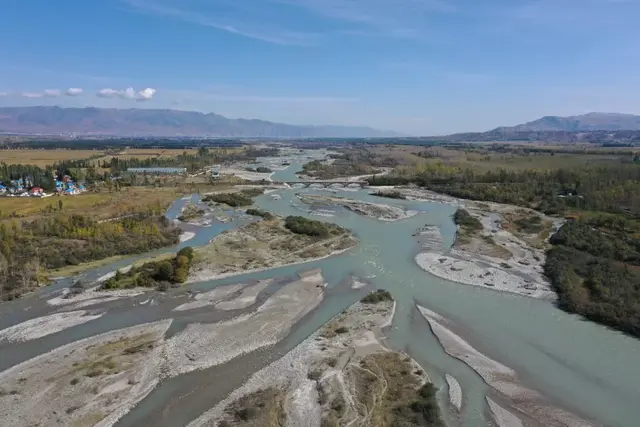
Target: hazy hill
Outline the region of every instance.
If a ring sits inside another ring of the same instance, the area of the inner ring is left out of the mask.
[[[216,114],[174,110],[138,109],[67,108],[44,106],[40,107],[8,107],[0,108],[0,133],[33,134],[70,134],[116,136],[173,136],[250,137],[312,138],[321,137],[391,137],[399,135],[389,131],[380,131],[366,127],[330,126],[298,126],[251,119],[229,119]]]
[[[546,116],[534,121],[515,126],[501,127],[485,132],[463,133],[444,136],[422,138],[427,142],[435,142],[439,141],[450,142],[491,142],[495,141],[514,142],[580,143],[625,144],[640,144],[640,116],[615,113],[589,113],[584,115],[564,117],[554,116]]]
[[[572,132],[587,131],[608,131],[631,130],[640,130],[640,116],[628,114],[612,113],[594,113],[596,112],[582,115],[565,117],[553,116],[546,116],[534,121],[519,125],[510,127],[499,127],[493,131],[512,132],[535,131],[568,131]]]

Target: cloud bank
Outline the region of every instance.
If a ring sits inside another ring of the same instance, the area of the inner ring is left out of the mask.
[[[82,94],[83,93],[83,89],[79,88],[69,88],[65,93],[65,95],[70,96],[78,96]]]
[[[68,96],[72,97],[80,95],[83,93],[83,89],[79,88],[70,88],[64,91],[57,89],[46,89],[41,92],[24,92],[16,94],[21,97],[30,99],[51,98],[55,98],[63,96]],[[0,96],[8,96],[13,94],[7,93],[0,93]]]
[[[110,88],[104,88],[99,90],[96,95],[102,98],[117,98],[140,101],[147,101],[152,99],[156,92],[156,89],[152,88],[146,88],[141,90],[137,92],[131,87],[123,90],[119,90]]]

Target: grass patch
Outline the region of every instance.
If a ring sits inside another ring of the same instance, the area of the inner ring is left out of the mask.
[[[1,149],[0,154],[1,161],[9,165],[17,164],[28,165],[34,165],[43,168],[63,161],[80,160],[85,159],[102,154],[103,150],[71,150],[57,149],[53,150],[45,149]]]

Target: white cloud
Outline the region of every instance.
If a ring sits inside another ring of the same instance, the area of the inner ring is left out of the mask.
[[[62,92],[58,89],[48,89],[43,91],[43,96],[48,97],[57,97],[61,96]]]
[[[98,97],[107,98],[111,98],[120,96],[121,91],[109,88],[103,88],[98,91],[97,95]]]
[[[68,96],[77,96],[82,94],[83,93],[83,89],[79,88],[70,88],[64,93]]]
[[[97,96],[104,98],[115,98],[117,97],[123,99],[143,101],[151,100],[156,93],[156,89],[152,88],[146,88],[141,90],[137,92],[131,87],[123,90],[118,90],[110,88],[104,88],[98,91]]]
[[[0,92],[0,97],[4,97],[9,95],[8,93],[4,92]]]
[[[138,94],[137,99],[140,101],[144,101],[152,99],[156,92],[156,89],[152,88],[146,88],[137,93]]]

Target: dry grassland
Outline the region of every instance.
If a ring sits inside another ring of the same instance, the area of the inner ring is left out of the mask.
[[[42,168],[64,160],[79,160],[88,158],[92,156],[103,154],[103,150],[70,150],[58,149],[54,150],[40,149],[4,149],[0,151],[0,162],[8,164],[24,164],[35,165]]]

